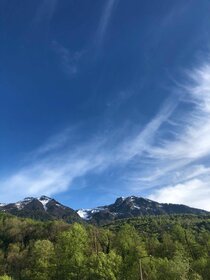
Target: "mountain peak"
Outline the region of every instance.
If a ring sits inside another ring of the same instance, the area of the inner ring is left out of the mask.
[[[40,220],[49,220],[62,219],[70,223],[74,221],[81,221],[81,219],[79,215],[74,210],[69,207],[63,205],[58,202],[52,198],[48,197],[49,196],[42,195],[42,196],[35,198],[37,197],[27,197],[22,200],[15,203],[4,204],[0,204],[0,210],[17,216],[24,217],[32,218]]]
[[[106,206],[99,207],[92,209],[83,209],[77,211],[81,218],[85,219],[97,224],[103,224],[108,223],[117,219],[131,218],[146,215],[156,215],[179,214],[205,214],[208,212],[203,210],[193,208],[183,205],[175,204],[159,203],[146,198],[134,196],[129,196],[125,198],[123,197],[118,197],[114,203]]]
[[[45,195],[43,195],[41,196],[37,199],[42,200],[48,200],[48,201],[53,199]]]
[[[52,198],[48,197],[44,195],[42,195],[42,196],[38,198],[39,202],[41,202],[45,210],[46,212],[47,210],[47,205],[51,200],[52,202]]]
[[[118,197],[115,202],[115,204],[120,204],[126,199],[123,197]]]
[[[30,201],[36,198],[32,197],[26,197],[22,200],[25,201]]]

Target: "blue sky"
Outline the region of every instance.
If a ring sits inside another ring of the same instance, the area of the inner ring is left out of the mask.
[[[119,196],[137,195],[163,202],[181,203],[210,210],[210,59],[209,55],[210,21],[210,2],[206,0],[174,1],[170,0],[154,1],[135,0],[131,1],[121,0],[51,0],[21,1],[1,0],[0,5],[0,143],[0,202],[16,201],[27,196],[49,195],[74,208],[84,208],[111,203]]]

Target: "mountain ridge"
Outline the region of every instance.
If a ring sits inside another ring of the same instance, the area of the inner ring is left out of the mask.
[[[147,215],[153,215],[176,214],[196,214],[200,215],[209,213],[208,211],[187,206],[182,204],[162,203],[157,202],[146,198],[133,196],[127,197],[121,197],[117,198],[113,204],[108,205],[104,206],[100,206],[92,209],[79,209],[77,212],[82,218],[93,223],[98,224],[102,224],[114,221],[115,220],[135,217]]]
[[[61,219],[68,223],[79,222],[87,222],[99,225],[101,225],[121,219],[150,215],[160,215],[183,214],[191,214],[202,215],[209,214],[209,212],[204,210],[190,207],[182,204],[162,203],[157,202],[146,198],[134,196],[122,197],[117,198],[114,203],[89,209],[82,209],[76,210],[64,205],[52,198],[43,195],[37,198],[33,197],[27,197],[24,199],[15,203],[10,203],[6,204],[0,203],[0,211],[12,214],[16,216],[41,220],[50,220]]]

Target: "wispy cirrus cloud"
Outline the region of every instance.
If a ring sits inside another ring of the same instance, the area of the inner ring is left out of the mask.
[[[147,153],[151,150],[154,143],[155,137],[157,132],[161,127],[169,118],[173,113],[178,103],[178,101],[173,98],[169,98],[162,106],[159,111],[153,119],[138,133],[129,141],[126,141],[120,148],[122,157],[127,161],[137,156],[142,156],[143,153]]]
[[[189,104],[193,107],[186,112],[182,113],[179,117],[173,119],[173,121],[176,125],[174,129],[174,134],[175,136],[173,140],[163,139],[161,145],[153,147],[150,151],[150,155],[155,158],[162,160],[180,161],[178,160],[188,161],[188,164],[195,161],[210,155],[210,63],[205,63],[205,64],[197,68],[189,73],[189,85],[185,85],[183,88],[184,94],[185,92],[184,102]]]
[[[90,141],[75,143],[72,139],[72,135],[78,135],[77,129],[68,129],[49,139],[45,144],[34,151],[29,155],[28,160],[24,162],[24,166],[16,172],[4,178],[0,178],[1,192],[0,197],[0,201],[8,201],[20,199],[24,196],[37,196],[43,194],[51,195],[65,191],[73,185],[75,180],[91,174],[95,174],[95,176],[102,176],[103,172],[111,168],[128,164],[136,154],[141,155],[146,148],[145,143],[153,138],[156,132],[166,118],[165,113],[171,114],[171,104],[167,102],[160,111],[153,122],[149,123],[146,128],[142,128],[138,134],[130,138],[124,138],[122,142],[120,140],[122,132],[121,128],[118,132],[114,131],[105,137],[102,135],[89,140]],[[135,145],[136,153],[130,151],[131,147]]]
[[[31,161],[25,162],[22,168],[4,178],[0,178],[1,191],[0,200],[5,201],[22,197],[26,195],[39,195],[44,193],[50,195],[64,191],[72,187],[77,179],[93,175],[103,180],[104,172],[108,170],[117,169],[117,178],[111,178],[121,183],[121,189],[116,183],[115,193],[124,194],[121,192],[141,194],[147,193],[153,199],[168,202],[184,203],[193,206],[209,209],[207,204],[210,202],[207,196],[209,192],[210,165],[209,161],[210,155],[210,63],[206,62],[188,72],[185,85],[177,88],[178,95],[173,96],[165,102],[154,117],[145,125],[140,124],[138,129],[132,134],[128,128],[116,130],[104,135],[96,136],[86,141],[72,141],[72,135],[79,135],[80,131],[69,129],[52,138],[46,143],[35,151]],[[107,192],[113,191],[113,184],[111,189],[106,185]]]
[[[67,47],[56,41],[53,41],[52,44],[53,49],[59,59],[62,70],[68,77],[72,77],[76,76],[79,72],[80,68],[80,63],[86,54],[88,54],[93,51],[94,55],[97,54],[100,49],[104,39],[114,9],[117,4],[118,0],[108,0],[105,5],[99,22],[98,27],[95,33],[93,41],[86,47],[81,50],[72,52],[69,47]],[[50,20],[51,20],[55,11],[56,3],[57,5],[57,0],[52,0],[53,3],[49,3],[45,0],[38,11],[36,18],[39,22],[45,15]]]
[[[56,41],[53,41],[52,43],[52,47],[54,51],[57,55],[60,62],[61,68],[62,70],[66,75],[71,77],[76,75],[78,73],[79,69],[79,64],[80,60],[83,56],[85,54],[85,50],[81,51],[72,52],[67,48],[62,45]]]
[[[46,144],[33,153],[35,156],[28,160],[28,162],[16,172],[5,178],[0,178],[1,192],[0,197],[1,201],[9,201],[19,199],[24,196],[36,196],[43,193],[50,195],[67,190],[76,178],[83,176],[89,172],[103,169],[109,161],[107,156],[99,151],[102,145],[100,141],[81,144],[79,147],[71,145],[71,149],[68,145],[60,145],[60,139],[58,146],[55,142],[53,145],[51,140],[48,145]]]
[[[103,42],[104,38],[105,35],[110,21],[112,16],[113,12],[114,9],[117,4],[118,0],[108,0],[105,5],[98,27],[96,35],[96,40],[97,44],[101,44]]]
[[[143,184],[151,188],[159,187],[157,191],[155,188],[150,197],[157,200],[163,201],[164,197],[166,202],[176,202],[190,204],[190,205],[208,209],[206,204],[210,202],[205,196],[209,191],[210,165],[209,167],[210,147],[210,64],[208,61],[192,70],[187,72],[187,83],[181,87],[183,97],[182,102],[185,106],[185,111],[179,110],[169,119],[167,131],[173,131],[173,136],[168,139],[167,137],[161,137],[156,139],[158,144],[152,146],[148,151],[148,157],[150,160],[148,164],[142,172],[135,174],[134,179],[138,181],[139,185]],[[198,195],[200,189],[202,196]],[[204,204],[203,200],[207,201]],[[195,189],[192,187],[196,185]]]

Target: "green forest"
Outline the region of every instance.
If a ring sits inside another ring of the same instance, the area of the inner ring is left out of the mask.
[[[86,223],[82,224],[76,223],[70,225],[61,221],[54,221],[44,222],[20,218],[2,213],[0,217],[0,280],[7,280],[55,280],[117,280],[157,280],[184,279],[195,280],[210,280],[210,216],[181,215],[153,216],[121,220],[102,227],[97,227]]]

